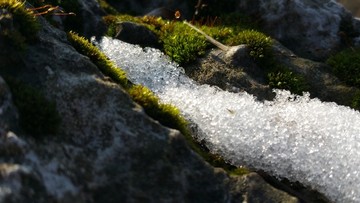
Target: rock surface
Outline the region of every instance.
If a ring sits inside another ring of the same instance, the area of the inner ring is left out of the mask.
[[[103,24],[102,18],[105,14],[105,13],[100,7],[98,1],[94,0],[78,0],[79,5],[79,9],[81,12],[80,14],[83,20],[83,35],[89,38],[94,35],[97,36],[101,35],[105,32],[106,28],[104,22]]]
[[[115,37],[116,38],[125,42],[133,44],[137,44],[141,46],[142,47],[147,47],[160,48],[159,40],[155,33],[154,33],[145,27],[131,22],[122,22],[118,24],[117,25],[118,31]]]
[[[297,199],[270,186],[259,177],[253,174],[237,177],[229,176],[222,170],[211,167],[190,149],[182,136],[178,131],[166,128],[146,115],[140,106],[133,102],[124,90],[118,85],[110,81],[99,72],[97,68],[87,57],[80,54],[67,42],[65,33],[52,27],[43,19],[39,18],[42,26],[36,42],[29,44],[25,52],[7,52],[7,54],[18,54],[16,59],[7,60],[0,73],[3,76],[13,76],[31,86],[35,87],[50,100],[55,101],[62,120],[59,132],[55,135],[46,135],[40,142],[21,130],[11,125],[18,121],[16,109],[11,98],[11,94],[4,81],[0,78],[0,202],[201,202],[241,202],[245,201],[264,202],[297,202]],[[6,58],[3,54],[0,59]]]
[[[334,51],[338,50],[344,46],[343,38],[350,41],[360,33],[354,33],[352,26],[354,20],[350,12],[338,3],[332,0],[297,0],[293,1],[283,0],[246,0],[244,1],[239,1],[239,8],[244,12],[258,18],[263,28],[274,38],[278,40],[285,46],[293,51],[298,55],[305,58],[317,60],[322,60],[328,57]]]

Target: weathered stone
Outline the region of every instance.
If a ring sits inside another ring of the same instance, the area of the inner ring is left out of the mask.
[[[324,63],[316,62],[296,56],[293,52],[281,45],[280,43],[276,42],[274,46],[274,54],[278,63],[282,64],[289,68],[293,72],[303,75],[305,79],[309,85],[309,91],[312,97],[316,97],[324,101],[336,102],[338,104],[350,106],[352,99],[356,93],[357,89],[353,87],[346,86],[336,77],[331,73],[331,67],[330,67]]]
[[[214,49],[207,53],[206,56],[198,60],[195,64],[185,67],[187,75],[201,84],[208,84],[217,86],[228,91],[235,92],[245,91],[256,96],[260,101],[265,99],[270,100],[275,96],[270,87],[266,85],[266,79],[263,71],[250,57],[245,51],[243,46],[233,48],[234,52],[230,51],[225,54],[222,50]]]
[[[17,127],[17,122],[18,116],[17,111],[12,101],[11,94],[11,93],[7,85],[1,76],[0,77],[0,129],[5,129],[3,130],[10,129],[16,129]]]
[[[117,25],[118,31],[115,37],[116,38],[125,42],[133,44],[137,44],[141,46],[142,47],[150,47],[159,48],[160,46],[159,40],[155,33],[143,26],[130,22],[122,22]]]
[[[78,15],[81,15],[83,19],[82,26],[83,31],[83,35],[89,38],[93,36],[97,36],[101,35],[105,32],[106,28],[105,24],[102,20],[102,16],[104,16],[105,12],[101,9],[97,0],[78,0],[79,4],[79,10],[82,12]]]
[[[246,13],[255,16],[261,20],[261,24],[266,32],[279,41],[285,46],[293,51],[298,55],[302,57],[317,60],[321,60],[325,59],[333,52],[340,49],[344,44],[342,41],[342,36],[338,33],[343,33],[351,38],[355,37],[348,34],[353,30],[343,30],[343,24],[352,24],[352,17],[350,12],[341,5],[332,0],[297,0],[293,1],[283,0],[252,0],[246,1],[241,0],[238,4],[241,10]]]
[[[280,192],[276,189],[274,187],[270,187],[258,174],[254,173],[250,173],[240,178],[235,178],[231,180],[231,184],[234,185],[233,196],[240,196],[243,198],[243,202],[260,203],[267,202],[271,202],[276,203],[274,202],[291,203],[296,203],[300,202],[298,199],[290,196],[284,192]]]

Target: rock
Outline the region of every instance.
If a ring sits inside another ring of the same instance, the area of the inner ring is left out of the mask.
[[[0,129],[2,129],[6,130],[12,128],[10,129],[15,129],[17,128],[18,116],[17,111],[12,101],[11,93],[8,87],[2,77],[0,75]]]
[[[125,42],[133,44],[137,44],[141,46],[142,47],[148,47],[159,48],[160,46],[159,40],[155,33],[143,26],[130,22],[122,22],[117,25],[118,26],[117,28],[118,32],[115,37],[116,38]]]
[[[266,202],[299,203],[300,201],[296,198],[290,196],[284,192],[280,192],[276,189],[268,185],[258,174],[254,173],[250,173],[238,179],[232,179],[230,183],[235,185],[236,190],[234,190],[234,196],[242,196],[243,202],[260,203]]]
[[[231,47],[227,52],[217,49],[210,50],[204,57],[198,59],[196,63],[185,67],[187,75],[201,84],[215,85],[225,90],[234,92],[245,91],[256,96],[260,100],[272,100],[274,96],[272,90],[267,84],[266,74],[264,68],[259,66],[247,53],[245,45]],[[336,77],[331,72],[331,67],[321,62],[317,62],[297,56],[297,55],[274,39],[273,54],[276,63],[281,64],[293,72],[303,76],[308,84],[311,97],[316,97],[323,101],[335,102],[341,105],[351,106],[352,100],[359,90],[357,88],[346,86]]]
[[[9,92],[4,82],[0,80],[0,108],[4,110],[6,118],[0,117],[0,161],[0,202],[178,202],[240,202],[244,201],[242,190],[238,188],[238,183],[242,184],[241,177],[231,177],[222,170],[214,168],[208,164],[190,149],[182,136],[178,131],[164,127],[146,115],[141,107],[132,101],[124,89],[102,75],[88,57],[79,54],[67,41],[65,33],[49,25],[41,16],[39,20],[42,26],[37,41],[28,45],[26,51],[19,53],[18,62],[14,70],[10,62],[0,72],[4,76],[13,76],[27,84],[36,88],[50,100],[56,102],[57,109],[62,119],[60,130],[56,135],[44,135],[42,140],[35,139],[20,130],[14,133],[10,123],[16,116],[16,111],[9,96]],[[275,192],[292,202],[294,198],[274,189],[271,194],[264,190],[255,189],[261,194],[261,201],[274,198]]]
[[[339,33],[345,34],[350,40],[357,36],[352,35],[353,30],[352,26],[353,20],[351,13],[341,5],[332,0],[299,0],[295,1],[281,0],[248,0],[238,2],[239,9],[244,12],[259,19],[263,29],[273,37],[279,41],[285,46],[301,57],[308,58],[314,60],[325,60],[330,54],[346,45],[342,41],[342,37]]]
[[[323,101],[335,102],[341,105],[351,106],[352,99],[358,90],[356,88],[347,86],[343,84],[340,80],[331,73],[331,67],[330,67],[324,63],[311,61],[311,60],[302,58],[297,56],[291,51],[276,41],[273,48],[276,59],[279,63],[284,65],[294,72],[304,76],[306,81],[309,85],[309,91],[312,97],[316,97]]]
[[[126,0],[121,2],[117,1],[110,1],[109,3],[117,10],[122,13],[130,13],[134,15],[142,15],[149,14],[159,16],[165,16],[168,18],[173,18],[175,10],[180,10],[183,16],[187,18],[191,17],[193,15],[196,2],[190,3],[187,1],[160,0],[140,1],[136,1]],[[169,15],[171,11],[173,11],[173,15]]]
[[[79,6],[80,14],[83,19],[82,25],[82,30],[83,30],[82,34],[88,38],[92,37],[93,36],[99,36],[103,34],[106,30],[106,26],[102,20],[102,16],[104,16],[105,12],[101,9],[97,0],[78,0]]]
[[[260,100],[270,100],[275,96],[270,87],[266,85],[265,76],[262,69],[257,66],[247,53],[244,46],[238,46],[225,53],[222,50],[214,49],[210,51],[202,58],[198,59],[196,63],[185,67],[186,74],[193,79],[201,84],[215,85],[225,90],[233,92],[238,92],[245,91],[256,96]]]

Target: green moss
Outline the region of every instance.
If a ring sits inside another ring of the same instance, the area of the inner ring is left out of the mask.
[[[160,37],[161,41],[163,42],[164,52],[169,56],[176,62],[182,65],[193,61],[200,56],[204,54],[207,47],[209,45],[205,37],[199,34],[195,31],[186,25],[178,22],[173,22],[175,23],[170,23],[165,25],[162,29],[163,33]]]
[[[357,49],[346,49],[331,57],[327,60],[327,64],[331,66],[334,73],[338,78],[347,84],[353,86],[360,87],[360,50],[359,48]]]
[[[273,88],[289,90],[292,93],[301,95],[303,92],[307,91],[308,87],[306,83],[304,78],[301,75],[293,73],[294,72],[287,70],[289,69],[281,68],[267,74],[268,82],[269,86]]]
[[[180,115],[180,111],[174,106],[168,104],[164,104],[160,102],[158,97],[154,95],[152,91],[145,87],[141,85],[135,85],[128,89],[129,94],[135,102],[139,103],[144,109],[147,114],[158,121],[165,126],[179,130],[186,134],[186,129],[187,123],[185,119]]]
[[[240,176],[243,175],[249,174],[251,171],[247,168],[243,167],[240,167],[236,168],[230,171],[230,175]]]
[[[245,30],[238,33],[238,34],[233,37],[229,38],[226,42],[226,44],[233,46],[234,45],[245,44],[249,47],[250,53],[249,51],[250,56],[256,59],[262,58],[264,57],[271,52],[272,40],[271,38],[260,32],[253,30]]]
[[[134,22],[145,26],[157,34],[163,46],[163,51],[174,61],[182,65],[192,62],[205,53],[206,49],[212,45],[206,40],[206,38],[185,24],[179,21],[166,21],[160,18],[152,17],[135,17],[128,15],[110,15],[105,17],[104,16],[104,21],[108,28],[107,34],[112,37],[116,35],[117,31],[117,23],[127,21]],[[270,37],[268,37],[262,33],[254,30],[244,30],[245,27],[249,27],[249,25],[239,25],[232,24],[231,20],[227,19],[226,25],[210,26],[198,26],[207,34],[217,40],[228,45],[232,45],[247,44],[250,50],[249,55],[256,59],[262,58],[271,52],[272,41]]]
[[[86,39],[73,32],[68,32],[68,39],[75,49],[81,53],[89,57],[95,64],[104,74],[108,76],[116,82],[125,87],[127,86],[128,82],[125,72],[119,68],[102,53],[98,48],[93,45]]]
[[[59,115],[56,109],[56,103],[49,101],[37,90],[23,83],[11,78],[7,78],[6,81],[10,88],[12,93],[14,102],[19,112],[20,125],[25,131],[31,135],[36,138],[40,138],[44,136],[44,135],[55,134],[57,133],[61,120]]]
[[[36,39],[37,33],[40,27],[40,26],[32,12],[25,8],[23,1],[13,0],[0,0],[0,9],[2,13],[0,17],[4,19],[8,18],[8,19],[14,21],[9,25],[1,25],[0,36],[6,39],[11,44],[9,45],[14,45],[19,48],[24,48],[25,43]]]

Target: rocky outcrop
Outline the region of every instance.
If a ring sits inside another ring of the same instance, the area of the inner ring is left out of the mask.
[[[82,24],[83,28],[83,35],[89,38],[94,35],[97,36],[101,35],[105,32],[106,28],[105,24],[103,23],[102,18],[105,14],[105,13],[100,7],[98,1],[94,0],[78,0],[79,6],[80,14],[83,20]]]
[[[272,90],[267,83],[266,75],[263,67],[259,67],[259,65],[246,54],[233,53],[230,57],[229,52],[225,53],[221,50],[217,49],[213,49],[207,53],[204,57],[198,59],[196,63],[185,67],[187,75],[201,84],[206,84],[215,85],[225,90],[233,92],[238,92],[245,91],[255,96],[260,100],[272,100],[275,96]],[[353,98],[359,90],[357,88],[346,86],[336,77],[331,72],[331,67],[323,63],[310,60],[298,56],[278,42],[274,40],[273,51],[274,60],[279,64],[283,65],[293,72],[303,76],[308,85],[308,90],[312,97],[316,97],[323,101],[337,102],[337,104],[350,106]]]
[[[125,42],[133,44],[137,44],[141,46],[142,47],[149,47],[160,48],[159,38],[156,35],[156,34],[151,31],[144,26],[140,25],[130,22],[121,22],[117,24],[117,29],[118,31],[115,37],[116,38]]]
[[[349,46],[353,38],[359,35],[353,27],[353,18],[350,12],[338,3],[332,0],[297,0],[293,1],[283,0],[250,0],[248,1],[239,1],[238,5],[241,10],[257,18],[264,29],[269,34],[298,55],[305,58],[316,60],[321,60],[325,59],[333,52],[344,46]]]
[[[35,88],[50,100],[55,102],[62,121],[58,133],[45,135],[39,140],[13,125],[18,122],[18,116],[9,89],[4,81],[0,80],[0,202],[202,202],[297,202],[296,198],[271,187],[259,177],[252,174],[244,176],[229,176],[221,169],[217,169],[210,166],[189,148],[181,134],[175,130],[164,127],[146,115],[141,107],[132,101],[123,88],[102,75],[88,57],[79,54],[67,41],[65,33],[54,28],[40,17],[41,27],[37,41],[28,44],[25,52],[5,52],[17,57],[0,56],[0,59],[7,60],[0,73],[4,77],[11,76]]]

